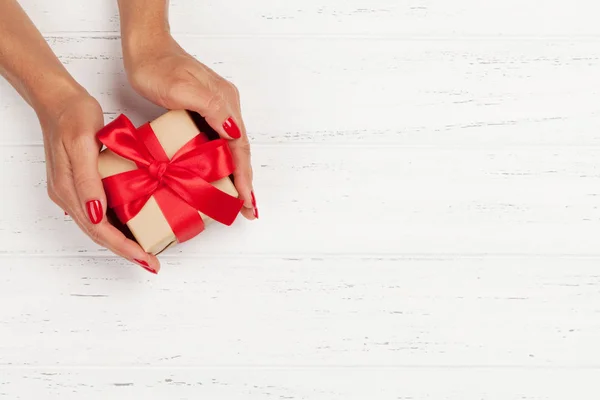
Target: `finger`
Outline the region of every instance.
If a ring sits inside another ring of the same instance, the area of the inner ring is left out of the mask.
[[[244,201],[243,205],[242,214],[248,219],[253,220],[259,217],[255,194],[253,190],[252,177],[253,174],[251,164],[250,144],[245,136],[243,139],[235,141],[229,143],[233,156],[236,167],[234,174],[234,182],[240,198]]]
[[[138,265],[152,273],[157,274],[160,269],[160,264],[158,260],[155,256],[148,254],[135,242],[125,237],[125,235],[112,225],[105,219],[100,223],[95,225],[90,222],[86,214],[79,206],[74,186],[70,191],[63,191],[63,195],[58,198],[62,199],[67,198],[73,199],[71,201],[59,200],[65,209],[69,210],[70,215],[78,225],[94,242],[120,256]]]
[[[241,123],[242,136],[241,140],[229,142],[230,146],[237,158],[236,165],[239,166],[236,173],[237,177],[237,182],[240,182],[238,188],[241,194],[240,196],[244,201],[244,207],[241,211],[243,216],[249,220],[258,219],[259,215],[255,193],[253,187],[253,172],[251,162],[251,153],[249,140],[244,122],[241,115],[241,106],[239,98],[239,93],[234,86],[236,99],[234,116],[238,118]],[[248,187],[250,191],[248,196]]]
[[[113,226],[105,219],[102,223],[95,225],[91,228],[93,234],[106,248],[136,264],[150,272],[156,275],[160,270],[160,264],[158,260],[154,255],[146,253],[136,242],[127,238],[123,233]]]
[[[241,212],[245,219],[252,220],[259,218],[255,216],[255,213],[253,209],[249,208],[243,207],[240,212]]]
[[[246,137],[245,125],[240,112],[239,95],[238,88],[229,81],[220,79],[211,87],[213,95],[211,96],[206,118],[210,126],[218,132],[222,138],[240,139]]]
[[[74,218],[80,227],[98,244],[154,273],[159,272],[160,266],[156,257],[149,255],[135,242],[126,238],[124,234],[110,224],[105,218],[106,198],[97,166],[99,147],[94,137],[81,135],[71,140],[65,145],[72,169],[72,186],[62,190],[61,198],[66,199],[67,210]]]
[[[74,186],[78,197],[80,206],[85,212],[90,223],[96,225],[100,223],[105,217],[105,212],[107,203],[106,198],[98,168],[98,156],[100,147],[93,134],[76,135],[68,140],[64,143],[71,165]]]
[[[75,215],[74,220],[82,229],[96,243],[118,255],[156,275],[160,270],[160,264],[158,260],[154,255],[146,253],[136,242],[127,238],[123,233],[113,226],[105,219],[101,223],[96,225],[90,224],[86,216],[82,211]]]
[[[251,162],[251,153],[249,140],[246,134],[245,126],[241,116],[241,110],[238,96],[237,106],[234,115],[239,117],[239,120],[242,121],[242,130],[243,134],[241,139],[229,142],[230,147],[234,156],[236,168],[234,175],[235,182],[240,198],[244,200],[244,207],[241,211],[243,216],[249,220],[259,219],[259,214],[253,187],[253,172]]]
[[[223,80],[210,84],[187,85],[174,91],[179,96],[177,101],[182,107],[197,112],[204,117],[207,122],[223,139],[238,139],[229,142],[234,158],[236,169],[234,173],[235,185],[240,197],[244,202],[244,206],[246,210],[242,210],[242,214],[248,219],[258,219],[258,210],[252,184],[252,170],[250,160],[250,147],[240,110],[239,99],[239,94],[235,85]]]
[[[228,140],[239,139],[244,136],[242,116],[236,115],[236,89],[228,81],[218,81],[217,83],[205,84],[198,82],[196,84],[179,87],[173,90],[173,95],[176,96],[175,103],[180,104],[184,108],[197,112],[206,119],[207,123],[218,133],[220,137]]]

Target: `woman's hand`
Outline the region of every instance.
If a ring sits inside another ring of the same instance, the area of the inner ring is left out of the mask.
[[[242,215],[251,220],[259,217],[252,185],[252,170],[250,156],[250,147],[241,113],[239,92],[235,86],[198,61],[180,47],[168,33],[165,32],[149,40],[146,36],[143,41],[127,40],[124,44],[124,56],[127,75],[134,89],[140,94],[152,102],[167,109],[185,109],[197,112],[204,117],[209,125],[223,138],[229,140],[229,145],[232,151],[236,167],[234,174],[234,183],[244,204]]]
[[[146,254],[140,246],[128,239],[119,231],[108,223],[105,217],[106,198],[98,171],[98,157],[100,146],[95,137],[96,133],[104,124],[102,111],[99,105],[72,77],[52,52],[46,41],[27,16],[16,0],[0,1],[0,72],[25,100],[37,113],[43,132],[47,171],[48,192],[52,200],[69,213],[86,234],[99,244],[155,273],[160,269],[156,257]]]
[[[158,260],[152,255],[145,253],[139,245],[125,236],[107,221],[105,214],[107,201],[98,170],[98,156],[101,146],[94,135],[104,126],[102,109],[96,100],[90,96],[83,90],[73,90],[67,95],[56,97],[50,106],[36,108],[43,131],[47,171],[48,193],[51,199],[69,214],[79,226],[94,242],[139,265],[151,272],[157,273],[160,268]]]

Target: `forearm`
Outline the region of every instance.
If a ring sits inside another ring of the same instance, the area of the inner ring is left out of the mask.
[[[134,52],[139,49],[149,48],[157,41],[162,40],[165,36],[169,36],[168,10],[169,0],[118,0],[121,25],[122,45],[126,65]]]
[[[43,109],[51,108],[58,104],[58,100],[67,96],[75,95],[83,90],[73,79],[54,54],[40,33],[19,5],[16,0],[2,0],[0,4],[0,73],[37,112]]]

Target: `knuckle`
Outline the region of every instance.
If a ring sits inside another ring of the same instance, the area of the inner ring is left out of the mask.
[[[103,246],[103,240],[99,230],[95,227],[91,227],[87,229],[87,233],[91,240],[98,245]]]
[[[79,150],[84,148],[85,146],[85,138],[83,135],[75,133],[69,139],[69,143],[70,147],[76,149],[74,150]]]
[[[178,71],[174,72],[172,76],[168,78],[164,85],[159,86],[164,89],[164,92],[166,95],[175,96],[182,92],[189,91],[194,85],[194,80],[188,75],[184,75]]]
[[[225,107],[225,100],[221,93],[216,92],[212,92],[207,98],[206,104],[206,108],[210,113],[217,114],[221,112]]]
[[[60,201],[59,197],[55,191],[55,190],[52,185],[48,185],[47,190],[47,194],[51,201],[56,204],[58,205]]]
[[[173,96],[178,94],[183,91],[188,90],[191,85],[189,79],[182,77],[176,77],[171,80],[171,82],[167,85],[166,92],[168,95]]]
[[[69,190],[69,184],[66,178],[59,177],[55,179],[54,179],[49,188],[49,192],[53,193],[54,196],[58,198],[62,195],[66,194]]]
[[[251,182],[253,179],[253,170],[250,164],[249,166],[248,164],[247,168],[244,168],[242,174]]]
[[[245,165],[239,165],[239,166],[238,170],[237,168],[234,174],[237,182],[237,179],[239,179],[239,182],[244,182],[244,184],[250,184],[253,180],[253,171],[252,167],[248,164],[243,164]]]
[[[123,236],[115,242],[111,249],[111,250],[117,254],[122,255],[124,256],[126,252],[127,244],[128,239],[124,236]]]
[[[239,91],[235,84],[229,81],[225,80],[223,80],[220,84],[221,90],[228,95],[238,99],[239,96]]]
[[[77,172],[74,172],[74,174],[73,181],[76,188],[86,190],[94,186],[96,182],[94,178],[90,176],[85,172],[81,171]]]
[[[244,138],[237,143],[236,144],[236,150],[247,156],[251,155],[251,147],[249,141],[246,139],[248,138]]]
[[[161,105],[167,108],[173,108],[177,102],[177,99],[179,99],[181,93],[186,93],[183,91],[188,90],[184,84],[177,82],[174,83],[169,85],[165,87],[160,87],[156,89],[157,102]]]
[[[67,144],[68,152],[72,154],[90,154],[93,150],[93,142],[89,136],[83,134],[78,133],[71,135],[68,139]]]

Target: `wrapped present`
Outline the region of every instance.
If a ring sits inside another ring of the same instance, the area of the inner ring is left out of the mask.
[[[99,156],[99,169],[107,196],[108,206],[122,223],[126,224],[136,240],[147,253],[157,254],[176,243],[180,243],[190,239],[202,232],[206,224],[214,220],[227,225],[231,225],[241,209],[242,203],[230,177],[234,170],[234,162],[227,142],[222,139],[211,140],[207,134],[210,128],[200,116],[183,110],[170,111],[153,121],[136,129],[126,116],[121,115],[98,132],[97,137],[106,147]]]

